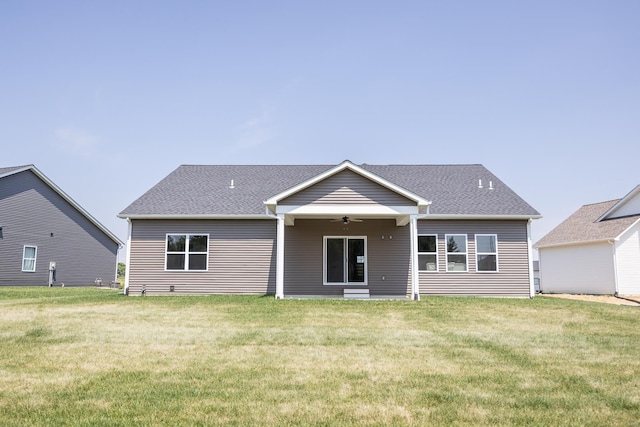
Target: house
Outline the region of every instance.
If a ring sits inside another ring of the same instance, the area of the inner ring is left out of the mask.
[[[71,286],[95,285],[99,279],[106,283],[115,280],[117,250],[123,243],[34,166],[0,167],[0,286],[45,286],[53,284]]]
[[[640,295],[640,186],[636,186],[629,194],[620,199],[584,205],[535,244],[539,252],[541,289],[543,293]]]
[[[276,298],[295,297],[418,298],[422,295],[464,295],[530,297],[534,295],[530,235],[530,222],[540,214],[482,165],[358,165],[345,161],[337,165],[186,165],[180,166],[120,213],[128,222],[126,290],[131,294],[240,294],[274,294]]]

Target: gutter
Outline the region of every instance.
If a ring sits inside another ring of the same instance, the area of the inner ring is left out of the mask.
[[[534,245],[534,248],[537,249],[552,248],[556,247],[571,246],[587,244],[606,243],[610,243],[618,238],[614,239],[607,238],[607,239],[590,240],[582,241],[576,241],[559,243],[543,245]]]
[[[466,214],[462,214],[458,215],[454,214],[431,214],[427,213],[425,218],[432,219],[444,219],[459,220],[464,219],[471,220],[475,219],[482,220],[496,219],[497,220],[529,220],[538,219],[542,218],[542,215],[488,215]]]
[[[131,220],[136,219],[264,219],[273,220],[275,217],[264,214],[229,215],[192,214],[134,214],[130,215],[124,214],[120,214],[116,217],[123,219],[127,219]]]

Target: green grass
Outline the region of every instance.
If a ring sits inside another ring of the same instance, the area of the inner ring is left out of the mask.
[[[131,425],[447,425],[640,426],[640,308],[538,297],[533,299],[426,298],[416,301],[275,300],[271,297],[123,297],[114,290],[87,288],[0,288],[0,425],[110,426]]]

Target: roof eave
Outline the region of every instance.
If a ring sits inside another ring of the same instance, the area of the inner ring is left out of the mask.
[[[118,218],[135,220],[136,219],[187,219],[191,220],[198,219],[203,219],[207,220],[216,219],[267,219],[272,220],[276,217],[264,214],[124,214],[122,213],[117,215]]]
[[[640,217],[638,219],[625,228],[623,231],[614,236],[607,237],[591,240],[575,241],[555,243],[543,245],[534,244],[533,247],[536,249],[553,247],[568,246],[573,246],[577,245],[586,244],[608,242],[615,242],[620,241],[623,235],[640,223]]]
[[[440,220],[444,219],[465,220],[475,219],[484,220],[521,220],[538,219],[542,218],[542,215],[510,215],[502,214],[498,215],[494,214],[489,215],[477,214],[424,214],[419,218],[424,219],[436,219]]]
[[[537,244],[533,245],[533,249],[541,249],[558,247],[569,246],[577,246],[587,244],[607,243],[611,243],[619,239],[616,237],[612,237],[610,238],[606,238],[591,240],[577,241],[565,242],[546,244],[541,245]]]

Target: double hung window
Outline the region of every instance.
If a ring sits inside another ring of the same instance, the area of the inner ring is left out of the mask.
[[[35,272],[36,270],[37,246],[27,246],[25,245],[23,250],[22,271],[25,272]]]
[[[493,234],[478,234],[475,236],[476,244],[476,252],[477,272],[498,272],[497,253],[497,235]]]
[[[192,271],[207,271],[209,234],[167,234],[166,239],[166,245],[165,270]]]
[[[438,270],[437,247],[437,235],[418,235],[418,269],[421,271],[430,271],[434,272]]]
[[[467,235],[461,234],[454,234],[450,235],[445,235],[446,243],[447,271],[450,272],[464,272],[468,271],[467,264]]]

